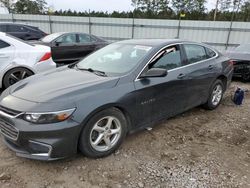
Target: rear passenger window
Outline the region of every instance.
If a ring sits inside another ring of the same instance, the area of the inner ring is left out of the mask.
[[[5,48],[11,46],[9,44],[1,40],[0,41],[0,49]]]
[[[205,60],[207,59],[207,55],[204,47],[199,45],[191,44],[185,44],[184,46],[186,53],[189,65],[190,64],[195,63],[200,61]]]
[[[181,57],[180,50],[178,46],[173,46],[166,49],[164,54],[157,60],[156,59],[156,63],[151,66],[150,68],[163,68],[167,70],[169,70],[180,67],[182,65],[181,61]]]
[[[25,32],[28,30],[26,28],[22,26],[10,25],[8,27],[8,32]]]
[[[212,50],[208,48],[206,48],[207,56],[209,58],[215,57],[216,55],[216,53]]]

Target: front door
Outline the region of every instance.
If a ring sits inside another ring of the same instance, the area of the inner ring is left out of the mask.
[[[187,84],[185,78],[185,67],[182,68],[183,64],[183,59],[182,52],[179,45],[173,45],[164,49],[159,58],[154,60],[150,63],[146,69],[155,68],[163,68],[168,71],[168,75],[164,77],[148,78],[140,79],[135,82],[135,87],[140,95],[138,95],[137,103],[138,109],[138,115],[147,120],[147,122],[152,122],[167,118],[168,118],[186,110],[186,88]]]

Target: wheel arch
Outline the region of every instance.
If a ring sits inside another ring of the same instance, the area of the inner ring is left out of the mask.
[[[223,88],[224,92],[226,91],[227,87],[227,77],[225,75],[221,75],[219,76],[218,76],[216,80],[221,80],[223,84]]]
[[[5,72],[3,74],[1,83],[2,85],[2,89],[4,86],[4,79],[7,73],[15,69],[20,68],[26,69],[32,72],[34,76],[35,73],[36,72],[29,67],[23,66],[14,66],[16,67],[11,67],[5,70]]]
[[[116,103],[112,103],[110,104],[106,104],[102,106],[101,106],[94,110],[86,116],[86,117],[81,123],[81,127],[78,137],[78,141],[79,143],[80,136],[82,132],[83,128],[84,130],[84,125],[86,125],[91,118],[92,117],[96,114],[104,110],[111,108],[115,108],[122,112],[126,119],[127,120],[128,132],[132,129],[133,121],[133,119],[131,115],[125,107],[120,104]]]
[[[106,104],[97,108],[90,113],[89,114],[83,121],[81,124],[82,124],[82,128],[84,127],[84,123],[85,124],[89,121],[91,117],[97,113],[98,113],[104,110],[111,108],[115,108],[121,111],[125,117],[127,121],[128,125],[128,129],[129,131],[132,127],[132,123],[133,121],[132,117],[128,111],[123,105],[116,103],[109,103],[111,104]]]

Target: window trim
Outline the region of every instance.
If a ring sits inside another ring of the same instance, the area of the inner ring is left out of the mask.
[[[95,42],[91,40],[93,39],[92,36],[86,33],[77,33],[77,44],[84,44],[82,45],[88,44],[86,45],[94,43]],[[85,35],[89,36],[90,40],[89,42],[83,43],[80,42],[80,35]]]
[[[73,43],[71,44],[77,44],[77,35],[76,33],[66,33],[62,35],[61,35],[54,39],[51,43],[56,43],[58,39],[63,37],[67,35],[73,35],[71,34],[75,35],[76,39],[76,41]]]
[[[142,80],[141,79],[140,77],[142,73],[145,69],[151,62],[160,52],[166,48],[167,48],[174,45],[179,45],[181,46],[185,44],[191,44],[198,45],[211,49],[209,50],[213,50],[216,54],[217,55],[213,57],[205,60],[202,60],[192,64],[187,64],[180,67],[175,68],[168,71],[169,72],[170,72],[181,69],[182,68],[184,68],[194,65],[201,63],[202,63],[209,60],[216,59],[219,55],[216,51],[205,45],[189,42],[179,42],[181,43],[176,43],[170,44],[161,48],[161,49],[156,52],[158,53],[155,53],[145,65],[139,73],[134,81],[134,82]],[[183,48],[182,46],[181,50]]]
[[[157,54],[159,54],[164,51],[170,48],[174,47],[176,48],[177,46],[180,56],[180,65],[178,67],[174,68],[173,68],[169,70],[165,69],[168,71],[170,71],[170,70],[178,68],[184,66],[185,57],[182,51],[182,49],[181,45],[170,45],[170,46],[166,48],[159,53]],[[163,56],[161,57],[159,57],[155,60],[157,61],[153,63],[153,67],[156,63],[157,65],[158,60],[160,60]],[[149,62],[149,66],[151,66],[152,60],[150,64]],[[167,55],[170,53],[165,54]]]
[[[208,56],[207,52],[206,47],[200,44],[195,44],[191,43],[193,44],[188,43],[184,43],[182,44],[183,48],[186,58],[186,63],[185,61],[186,65],[192,64],[196,64],[195,63],[209,59]],[[205,59],[192,63],[189,62],[187,54],[185,47],[185,45],[195,45],[203,48],[203,51],[204,49],[206,59]],[[214,51],[213,49],[212,51]]]

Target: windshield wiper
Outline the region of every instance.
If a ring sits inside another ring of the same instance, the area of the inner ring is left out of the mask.
[[[76,63],[76,67],[78,70],[82,70],[90,72],[95,74],[99,76],[107,77],[106,73],[102,71],[91,69],[93,68],[79,68],[77,64]]]

